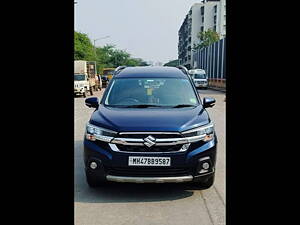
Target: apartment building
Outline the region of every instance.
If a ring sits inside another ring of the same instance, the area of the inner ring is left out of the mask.
[[[223,20],[226,20],[225,7],[225,0],[211,0],[207,0],[202,2],[192,5],[181,26],[178,33],[179,38],[178,49],[178,56],[179,64],[185,66],[190,69],[194,66],[192,65],[193,59],[193,55],[192,53],[194,45],[201,43],[197,36],[199,32],[206,31],[209,29],[211,29],[219,33],[221,39],[226,36],[226,22]]]

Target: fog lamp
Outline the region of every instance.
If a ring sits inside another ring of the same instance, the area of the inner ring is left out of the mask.
[[[203,169],[207,170],[210,166],[209,167],[209,163],[205,162],[202,164]]]
[[[91,162],[90,165],[91,170],[92,169],[96,169],[97,167],[97,163],[95,162]]]

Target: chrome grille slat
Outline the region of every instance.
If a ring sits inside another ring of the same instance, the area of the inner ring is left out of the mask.
[[[116,137],[111,140],[109,145],[112,150],[117,152],[140,153],[165,153],[184,152],[189,148],[185,145],[202,140],[205,135],[189,137],[183,137],[181,133],[177,132],[120,132],[117,137]],[[162,146],[161,151],[157,150],[157,146]],[[154,141],[149,141],[149,138]],[[140,152],[138,146],[140,146]],[[166,138],[169,136],[171,138]],[[170,148],[166,147],[170,146]]]

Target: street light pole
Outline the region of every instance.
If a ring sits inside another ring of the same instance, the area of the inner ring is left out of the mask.
[[[94,48],[95,58],[96,56],[96,41],[99,40],[108,38],[111,36],[104,36],[106,37],[101,37],[93,40],[94,44]],[[99,77],[99,86],[100,84],[100,79],[101,79],[99,75],[98,79]],[[95,63],[95,68],[96,66],[96,61]],[[95,70],[96,72],[96,67]]]
[[[96,41],[99,40],[108,38],[111,36],[104,36],[106,37],[102,37],[95,39],[94,40],[94,47],[95,57],[96,55]]]

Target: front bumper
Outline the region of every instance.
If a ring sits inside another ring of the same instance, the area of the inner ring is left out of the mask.
[[[131,177],[121,176],[107,175],[106,178],[109,181],[120,182],[139,183],[175,183],[188,182],[193,180],[193,176],[191,175],[184,176],[170,177]]]
[[[77,94],[75,95],[79,94],[83,94],[84,92],[84,88],[74,88],[74,94]]]
[[[195,85],[197,88],[204,87],[208,87],[208,83],[195,83]]]
[[[208,142],[197,148],[183,152],[155,153],[115,152],[105,146],[101,147],[94,142],[89,141],[85,139],[84,144],[84,160],[86,172],[101,179],[116,182],[151,183],[175,183],[195,181],[200,181],[212,176],[215,170],[215,166],[217,147],[217,141],[215,137],[212,141]],[[142,156],[171,157],[171,166],[167,167],[135,166],[128,166],[128,156]],[[210,169],[206,172],[202,174],[199,174],[199,160],[209,157],[210,163]],[[97,162],[100,166],[95,169],[91,169],[89,166],[92,161]]]

